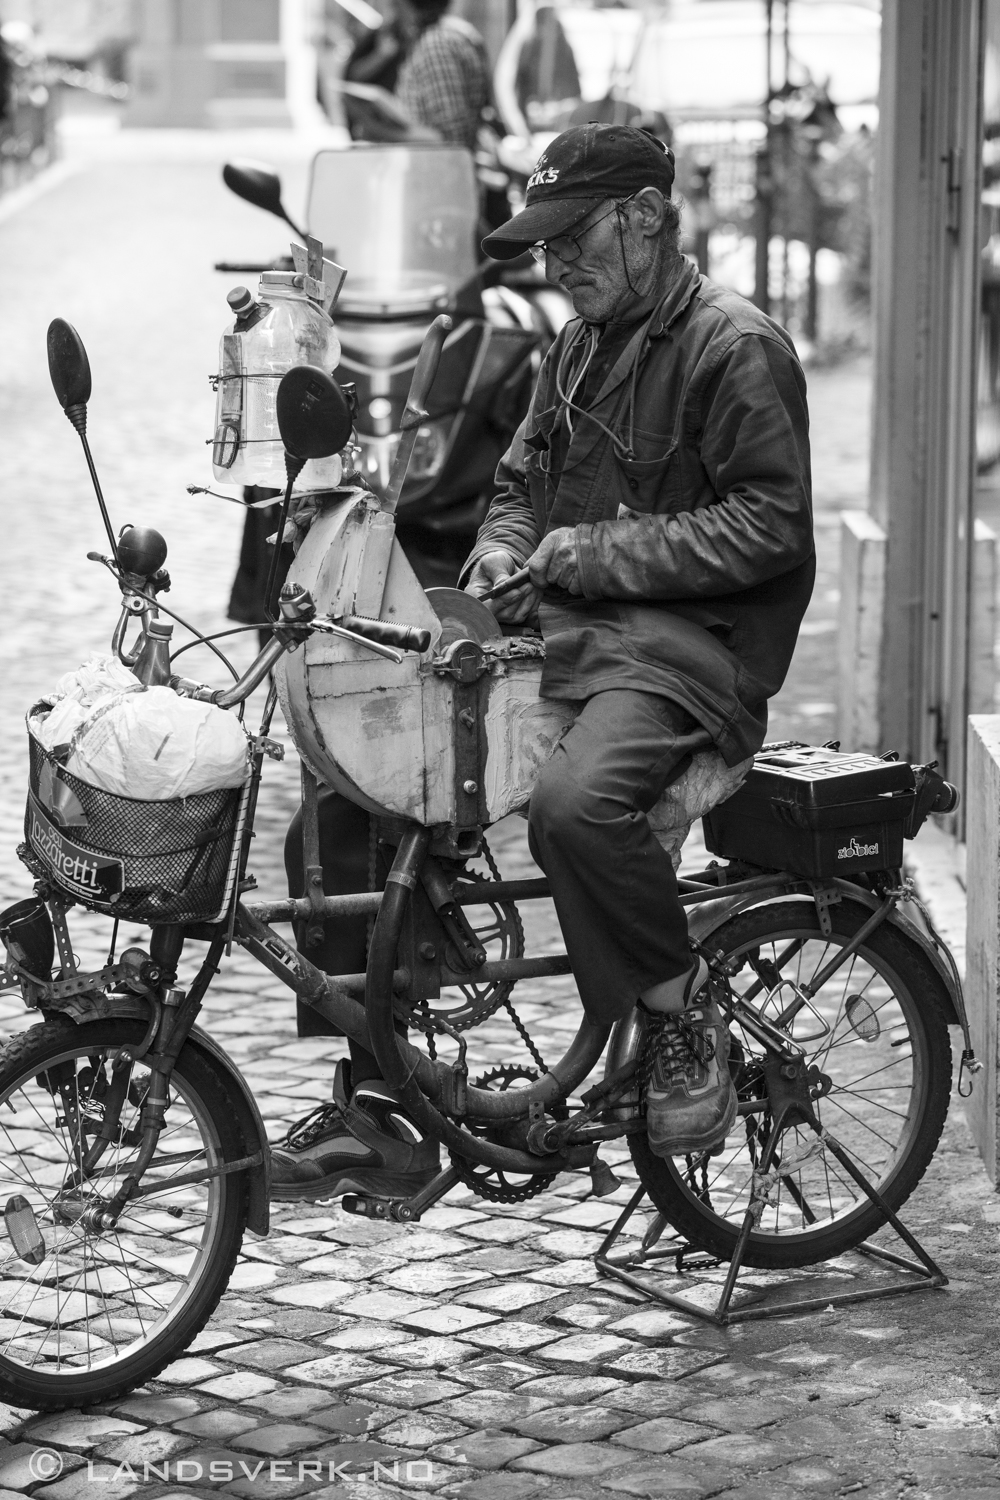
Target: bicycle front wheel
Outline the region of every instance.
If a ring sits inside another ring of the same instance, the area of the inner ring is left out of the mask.
[[[95,1215],[112,1199],[136,1159],[142,1105],[151,1074],[141,1061],[114,1065],[120,1048],[139,1045],[146,1029],[138,1022],[111,1020],[78,1025],[59,1019],[17,1035],[0,1053],[0,1325],[0,1398],[10,1404],[50,1410],[105,1401],[151,1379],[184,1350],[210,1317],[228,1283],[242,1240],[248,1212],[249,1174],[246,1170],[193,1183],[182,1179],[247,1155],[244,1139],[222,1075],[194,1040],[185,1044],[171,1078],[166,1118],[153,1161],[142,1179],[143,1195],[130,1202],[113,1230],[95,1228]],[[124,1098],[111,1138],[94,1166],[82,1167],[119,1098]]]
[[[951,1052],[947,1026],[935,998],[935,978],[926,959],[893,927],[885,923],[834,973],[808,1005],[799,1004],[796,988],[810,982],[871,915],[868,909],[848,899],[829,909],[834,932],[822,936],[813,901],[794,899],[769,903],[738,914],[712,934],[711,945],[729,967],[734,996],[743,996],[768,1021],[779,1024],[825,1078],[826,1093],[814,1102],[815,1115],[894,1210],[899,1208],[920,1181],[937,1147],[947,1112],[951,1082]],[[745,1114],[738,1117],[722,1149],[699,1157],[658,1158],[643,1133],[629,1138],[633,1161],[654,1205],[690,1243],[729,1260],[751,1199],[755,1170],[771,1125],[761,1046],[735,1019],[730,1028],[730,1067]],[[879,1228],[885,1219],[809,1127],[794,1124],[781,1135],[776,1175],[746,1250],[745,1265],[761,1268],[790,1268],[829,1259],[852,1249]],[[794,1019],[778,1022],[792,1008]]]

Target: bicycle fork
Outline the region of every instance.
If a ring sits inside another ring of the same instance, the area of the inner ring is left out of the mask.
[[[149,1087],[141,1102],[137,1154],[115,1195],[106,1203],[89,1208],[80,1216],[94,1233],[112,1229],[130,1200],[161,1190],[158,1182],[144,1189],[140,1181],[151,1166],[156,1166],[156,1153],[169,1105],[169,1085],[174,1065],[201,1008],[202,998],[215,972],[225,944],[225,935],[215,937],[188,993],[174,987],[177,962],[183,947],[184,935],[181,927],[154,927],[149,954],[163,976],[157,993],[148,995],[153,1013],[145,1036],[137,1047],[121,1047],[112,1065],[112,1081],[104,1098],[102,1123],[91,1146],[81,1156],[80,1166],[64,1186],[64,1193],[73,1193],[92,1179],[111,1142],[122,1140],[121,1113],[130,1095],[134,1064],[145,1059],[149,1067]],[[171,1187],[182,1181],[194,1183],[257,1163],[247,1159],[217,1168],[198,1169],[183,1178],[171,1177]],[[83,1144],[82,1113],[77,1105],[74,1112],[81,1148]]]

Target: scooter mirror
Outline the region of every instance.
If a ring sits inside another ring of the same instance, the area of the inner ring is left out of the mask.
[[[265,165],[245,161],[241,163],[226,163],[223,168],[223,179],[227,187],[237,195],[255,206],[273,214],[287,222],[300,237],[304,237],[303,231],[292,221],[283,205],[281,195],[281,181],[277,174]]]
[[[309,365],[298,365],[287,371],[279,383],[276,400],[276,412],[279,430],[286,451],[294,457],[304,461],[324,458],[340,451],[350,439],[353,422],[348,402],[337,383],[322,369]]]
[[[57,318],[50,323],[47,334],[47,349],[50,378],[60,404],[64,410],[77,406],[85,406],[91,397],[92,383],[89,361],[83,342],[73,326],[63,319]]]

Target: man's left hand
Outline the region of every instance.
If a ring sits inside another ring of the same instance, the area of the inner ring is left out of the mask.
[[[572,594],[582,595],[577,560],[575,527],[560,527],[547,534],[529,559],[527,564],[532,584],[538,589],[554,585]]]

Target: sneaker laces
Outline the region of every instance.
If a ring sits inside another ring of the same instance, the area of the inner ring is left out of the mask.
[[[682,1014],[670,1013],[653,1014],[650,1024],[643,1081],[648,1085],[652,1078],[656,1065],[660,1063],[667,1082],[671,1083],[684,1079],[692,1061],[705,1069],[711,1061],[714,1049],[704,1024],[695,1024]]]
[[[335,1101],[327,1101],[314,1109],[307,1115],[290,1127],[285,1137],[280,1143],[280,1147],[300,1150],[305,1149],[334,1124],[343,1124],[346,1130],[346,1122],[340,1105]]]

